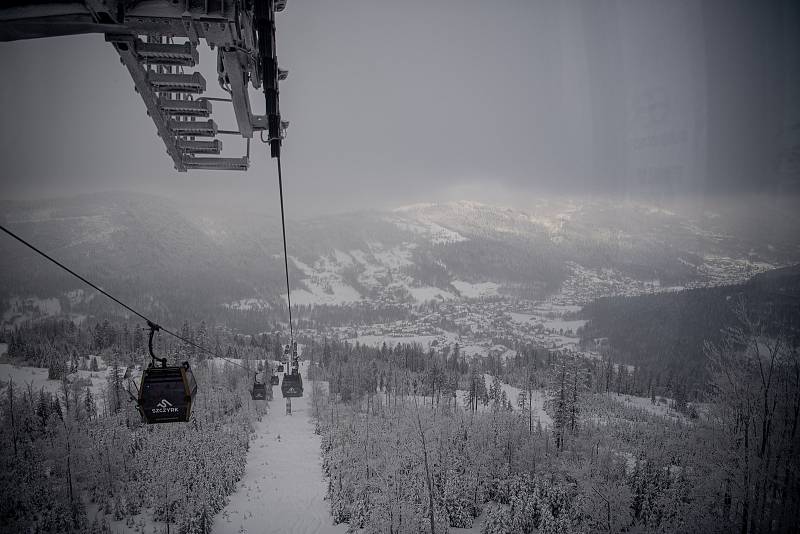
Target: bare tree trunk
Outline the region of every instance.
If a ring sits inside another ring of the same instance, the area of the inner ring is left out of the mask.
[[[106,441],[105,446],[107,465],[107,470],[109,490],[110,493],[113,497],[114,491],[113,478],[111,465],[110,458],[110,451],[108,445]],[[116,434],[116,428],[111,436],[112,443],[115,442]]]
[[[12,437],[14,452],[14,456],[16,460],[18,454],[17,447],[17,440],[16,427],[14,415],[14,409],[13,402],[14,398],[13,385],[13,378],[9,378],[9,409],[11,421],[12,431]]]
[[[606,504],[607,518],[607,530],[609,533],[612,532],[611,517],[611,508],[609,499],[607,498],[601,493],[592,485],[591,487],[595,492],[599,496],[604,500]]]
[[[526,382],[525,386],[527,389],[527,395],[526,399],[528,403],[529,423],[529,435],[532,434],[532,401],[531,397],[532,393],[531,389],[530,368],[529,358],[526,357]],[[524,410],[525,407],[523,403],[522,409]]]
[[[577,363],[574,363],[575,366],[573,372],[573,391],[571,407],[570,412],[570,422],[571,432],[575,432],[577,414],[578,388],[578,374]]]
[[[369,422],[370,415],[369,402],[370,397],[368,394],[367,401],[366,426],[365,432],[364,449],[364,461],[366,469],[366,479],[365,481],[368,485],[370,476],[369,463],[368,445],[369,441]]]
[[[435,516],[433,490],[432,480],[428,458],[427,445],[424,431],[422,427],[418,404],[417,403],[416,396],[414,396],[414,401],[416,409],[416,414],[419,432],[423,448],[423,453],[426,476],[426,483],[428,492],[429,504],[429,508],[430,534],[435,534]]]
[[[750,479],[749,472],[750,468],[749,461],[749,421],[745,421],[744,426],[744,482],[743,487],[744,491],[742,507],[742,512],[740,532],[742,534],[747,534],[749,529],[750,486]]]
[[[74,506],[74,493],[72,477],[71,470],[71,446],[70,442],[71,430],[68,426],[65,419],[64,423],[66,435],[67,463],[67,472],[69,487],[69,496],[71,508]]]
[[[788,511],[792,510],[794,504],[797,500],[797,493],[792,491],[791,484],[791,476],[792,466],[795,461],[797,445],[797,437],[798,421],[800,418],[800,393],[795,398],[791,431],[789,434],[789,441],[790,445],[787,460],[785,466],[782,486],[784,495],[789,496],[795,495],[788,498],[788,502],[784,502],[781,511],[779,522],[779,528],[784,525],[787,525],[786,516]],[[796,383],[800,383],[800,373],[796,372]]]

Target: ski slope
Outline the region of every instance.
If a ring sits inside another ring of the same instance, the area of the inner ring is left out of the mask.
[[[321,468],[320,451],[320,436],[314,434],[314,426],[310,416],[311,406],[309,395],[312,389],[312,381],[305,381],[305,397],[292,399],[292,415],[285,415],[285,402],[277,385],[273,389],[275,400],[270,403],[270,412],[256,426],[257,437],[251,441],[245,474],[236,492],[231,496],[228,504],[215,519],[213,533],[218,534],[256,534],[283,533],[314,534],[343,533],[347,531],[347,525],[333,525],[328,505],[324,499],[326,487]],[[301,373],[305,375],[305,366],[301,366]]]

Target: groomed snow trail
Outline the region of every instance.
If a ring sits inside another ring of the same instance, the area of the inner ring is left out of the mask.
[[[321,534],[346,532],[346,525],[333,525],[328,505],[324,499],[326,486],[321,467],[320,450],[320,436],[314,434],[314,426],[310,414],[311,380],[305,383],[306,397],[292,399],[292,415],[285,415],[285,402],[278,386],[273,387],[274,400],[270,402],[270,412],[256,426],[256,438],[251,442],[245,474],[237,491],[231,496],[229,504],[215,519],[213,533],[218,534],[257,534],[278,533]]]

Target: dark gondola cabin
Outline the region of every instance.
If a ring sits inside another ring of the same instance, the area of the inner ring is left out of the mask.
[[[297,372],[290,373],[284,375],[281,387],[282,397],[303,397],[303,384],[301,375]]]
[[[279,377],[277,374],[273,374],[270,378],[270,385],[274,386],[275,385],[279,385],[280,381]]]
[[[284,365],[282,363],[277,366],[277,371],[280,372],[284,372]]]
[[[151,365],[143,371],[138,401],[138,408],[147,424],[182,422],[187,422],[191,415],[192,402],[197,390],[197,384],[188,363],[184,362],[182,366],[159,367]]]
[[[267,389],[266,384],[256,382],[253,385],[251,393],[252,400],[267,400]]]

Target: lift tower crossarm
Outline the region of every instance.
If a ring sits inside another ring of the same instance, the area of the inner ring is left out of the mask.
[[[186,170],[179,167],[182,156],[176,145],[173,134],[168,128],[167,123],[158,104],[158,99],[147,79],[147,74],[141,66],[134,50],[135,36],[128,34],[119,35],[107,34],[105,39],[113,44],[120,56],[122,63],[126,66],[147,109],[148,114],[153,121],[161,138],[165,145],[168,153],[175,163],[177,170]]]
[[[287,71],[278,68],[275,46],[275,12],[285,9],[286,0],[36,0],[6,0],[0,7],[0,41],[8,41],[90,33],[103,33],[116,49],[129,72],[162,141],[177,170],[203,169],[246,170],[249,165],[249,141],[255,132],[267,131],[272,157],[278,157],[287,122],[280,120],[278,81],[285,79]],[[183,70],[198,63],[198,45],[202,39],[218,51],[217,68],[220,85],[229,93],[238,129],[229,131],[219,130],[210,118],[211,110],[209,100],[220,100],[201,96],[207,88],[199,73],[187,74]],[[247,153],[237,158],[219,157],[222,141],[198,142],[194,137],[233,132],[247,142]],[[264,90],[267,113],[254,116],[248,92],[251,85]],[[207,127],[192,124],[198,116],[208,119]],[[174,43],[176,38],[187,42]]]

